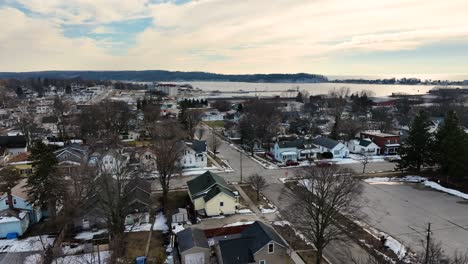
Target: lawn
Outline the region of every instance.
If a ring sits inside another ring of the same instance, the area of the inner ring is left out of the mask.
[[[255,189],[250,185],[243,185],[241,187],[247,195],[250,198],[257,208],[261,207],[266,210],[273,209],[272,206],[269,205],[269,201],[260,193],[259,200],[257,200],[257,193]]]
[[[220,121],[204,121],[204,123],[212,128],[224,128],[224,121],[222,120],[218,120]]]
[[[146,244],[148,239],[149,232],[129,232],[125,234],[126,250],[126,258],[131,264],[135,259],[136,257],[145,255]],[[154,231],[152,234],[151,243],[149,249],[148,256],[148,263],[161,263],[165,258],[165,252],[164,243],[165,239],[162,233],[158,231]]]

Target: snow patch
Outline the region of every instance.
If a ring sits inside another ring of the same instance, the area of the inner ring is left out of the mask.
[[[162,212],[161,212],[157,214],[156,217],[153,228],[153,230],[159,230],[165,232],[167,232],[169,229],[168,225],[165,223],[167,223],[167,219],[166,218]]]
[[[107,232],[107,229],[100,229],[94,232],[90,231],[85,231],[77,234],[74,238],[80,240],[89,240],[93,239],[94,235],[97,235],[102,234]]]
[[[225,225],[222,227],[231,227],[236,226],[249,225],[254,223],[254,221],[248,221],[246,222],[237,222]]]

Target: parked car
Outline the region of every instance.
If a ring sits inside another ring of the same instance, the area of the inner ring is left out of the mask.
[[[333,165],[331,162],[319,161],[321,162],[316,162],[316,166],[319,167],[329,167]]]
[[[299,165],[299,162],[291,160],[287,160],[289,161],[286,161],[286,166],[295,166]]]
[[[384,160],[390,162],[397,162],[401,161],[401,158],[400,157],[392,156],[388,156],[390,157],[385,157]]]

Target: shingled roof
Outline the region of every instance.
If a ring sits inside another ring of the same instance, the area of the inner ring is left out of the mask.
[[[203,230],[196,228],[187,228],[177,233],[177,239],[179,248],[181,253],[194,247],[209,248],[208,242]]]
[[[223,187],[228,190],[230,190],[229,186],[228,185],[223,178],[209,171],[208,171],[203,174],[187,182],[187,185],[190,193],[193,197],[198,196],[202,193],[206,191],[211,187],[216,184]]]
[[[328,149],[332,149],[339,144],[339,142],[335,140],[325,137],[317,137],[312,140],[313,144],[324,147]]]
[[[288,247],[283,240],[272,228],[259,221],[255,221],[255,222],[242,231],[240,238],[221,240],[219,241],[219,245],[223,261],[224,264],[250,263],[255,262],[254,254],[264,247],[272,241],[284,247]]]
[[[0,136],[0,147],[11,148],[22,148],[26,147],[26,138],[23,136]]]

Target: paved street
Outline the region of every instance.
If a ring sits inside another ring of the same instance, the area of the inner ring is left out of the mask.
[[[468,247],[466,243],[468,235],[468,201],[462,199],[445,193],[435,191],[420,184],[396,183],[390,184],[372,184],[364,183],[364,196],[367,200],[367,206],[362,209],[368,215],[367,222],[372,226],[382,231],[391,235],[409,247],[416,250],[420,250],[421,241],[426,235],[424,231],[430,221],[434,239],[442,242],[445,251],[450,255],[456,251],[463,252],[468,251]]]

